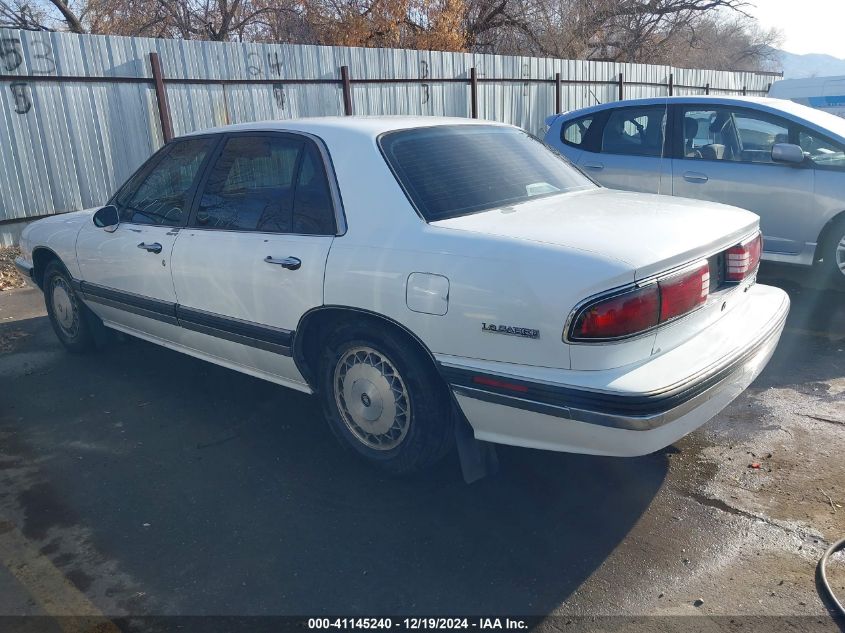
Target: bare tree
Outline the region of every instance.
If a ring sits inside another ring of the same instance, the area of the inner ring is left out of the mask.
[[[46,16],[42,8],[24,0],[0,0],[0,26],[10,28],[28,30],[47,30],[46,24],[47,22]]]
[[[771,66],[779,33],[762,29],[745,12],[746,0],[48,0],[33,7],[38,0],[0,0],[0,24],[17,28],[58,28],[80,32],[225,41],[258,41],[485,52],[552,56],[565,58],[660,63],[717,68],[755,69]]]

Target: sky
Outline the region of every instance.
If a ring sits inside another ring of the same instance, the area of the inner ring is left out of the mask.
[[[783,34],[782,49],[795,54],[822,53],[845,59],[845,35],[843,35],[843,22],[845,22],[845,0],[749,0],[750,5],[745,8],[746,12],[757,18],[761,25],[767,28],[778,28]]]

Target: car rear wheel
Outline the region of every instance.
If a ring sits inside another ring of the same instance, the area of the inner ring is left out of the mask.
[[[831,228],[822,246],[822,256],[821,269],[826,279],[841,288],[845,288],[845,218],[840,218]]]
[[[393,473],[404,474],[426,469],[445,455],[452,444],[452,427],[448,392],[426,358],[401,337],[390,331],[383,331],[376,334],[361,326],[344,326],[330,336],[323,354],[320,391],[325,413],[332,430],[341,443],[369,461]]]
[[[78,297],[72,286],[69,276],[61,265],[57,262],[51,262],[47,267],[44,274],[43,285],[48,316],[55,332],[61,343],[71,352],[78,353],[88,351],[94,347],[94,340],[91,331],[87,309]]]

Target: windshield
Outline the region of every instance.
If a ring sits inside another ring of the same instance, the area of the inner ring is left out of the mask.
[[[379,140],[385,158],[414,205],[427,221],[431,222],[494,208],[516,204],[534,198],[596,187],[592,182],[553,151],[523,131],[508,127],[472,125],[455,125],[402,130],[385,134]]]
[[[810,123],[820,127],[845,140],[845,119],[828,112],[800,104],[791,101],[771,99],[780,109],[803,119]]]

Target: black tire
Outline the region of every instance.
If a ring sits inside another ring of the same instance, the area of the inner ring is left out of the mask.
[[[91,328],[89,311],[78,296],[73,288],[70,277],[63,266],[58,261],[53,261],[46,266],[43,279],[43,287],[48,315],[55,333],[67,350],[74,353],[83,353],[92,350],[95,346]]]
[[[845,289],[845,218],[841,218],[832,225],[820,247],[822,261],[818,265],[824,280],[841,289]]]
[[[340,443],[368,461],[394,474],[409,474],[429,468],[448,453],[454,441],[450,398],[446,387],[423,352],[400,335],[388,329],[349,324],[340,327],[327,337],[321,355],[319,389],[325,415],[330,427]],[[350,396],[350,404],[346,404],[346,396]],[[381,432],[389,422],[390,428]]]

